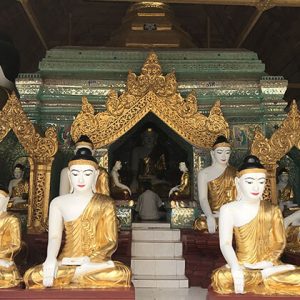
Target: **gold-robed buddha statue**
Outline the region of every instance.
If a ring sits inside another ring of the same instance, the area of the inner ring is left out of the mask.
[[[14,179],[10,180],[8,189],[9,191],[10,198],[10,202],[8,206],[10,208],[16,208],[20,207],[20,208],[26,203],[28,199],[29,189],[29,183],[28,181],[24,179],[24,171],[25,167],[21,164],[16,164],[13,171]]]
[[[21,247],[21,238],[20,223],[18,218],[6,212],[8,202],[9,198],[8,190],[0,186],[0,288],[9,288],[18,286],[22,280],[17,268],[13,260],[14,256],[20,251]]]
[[[296,206],[293,202],[294,195],[292,187],[290,183],[289,182],[289,173],[287,169],[286,168],[282,168],[278,173],[277,193],[277,194],[279,205],[282,211],[286,208],[287,209],[291,207]]]
[[[180,184],[172,188],[169,193],[169,197],[176,200],[183,199],[189,199],[190,195],[191,188],[190,185],[191,185],[189,171],[187,167],[185,162],[180,162],[179,165],[179,169],[182,173],[181,177]]]
[[[111,194],[114,199],[122,200],[126,200],[130,199],[131,192],[130,188],[121,182],[120,178],[119,171],[122,167],[122,165],[121,161],[116,161],[114,166],[111,171]]]
[[[98,164],[88,148],[80,148],[75,156],[69,163],[69,173],[72,189],[71,193],[56,198],[50,203],[49,224],[49,237],[47,251],[47,258],[43,264],[29,269],[23,277],[27,288],[43,288],[47,287],[64,288],[96,288],[119,287],[129,287],[131,283],[131,272],[129,268],[121,263],[112,261],[111,257],[117,247],[117,221],[114,202],[109,196],[93,193],[98,175]],[[62,233],[65,227],[65,244],[60,254],[58,254],[61,245]]]
[[[231,146],[225,136],[218,136],[214,144],[210,153],[212,158],[212,165],[199,171],[198,178],[198,191],[200,206],[204,213],[207,220],[207,225],[209,233],[214,233],[216,230],[218,213],[221,206],[234,200],[236,196],[236,190],[234,180],[236,173],[236,169],[228,164],[231,153]],[[203,218],[200,218],[195,221],[194,227],[197,229],[202,230]]]
[[[224,266],[215,270],[212,276],[212,286],[215,291],[221,294],[238,293],[252,293],[266,295],[278,294],[285,295],[300,295],[300,269],[292,265],[284,264],[279,260],[286,244],[285,232],[282,215],[278,206],[273,205],[268,201],[263,201],[262,197],[265,186],[266,178],[266,170],[260,163],[257,157],[251,155],[246,157],[242,165],[238,170],[238,177],[235,179],[238,192],[236,200],[227,204],[223,205],[220,211],[219,226],[219,231],[220,247],[227,264]],[[233,249],[232,242],[233,235],[234,233],[236,244],[236,250]]]

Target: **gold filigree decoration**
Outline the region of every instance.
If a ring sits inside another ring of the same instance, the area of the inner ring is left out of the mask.
[[[223,116],[219,101],[217,101],[211,110],[208,117],[198,112],[197,100],[195,92],[191,92],[185,99],[177,92],[177,83],[174,71],[164,77],[156,55],[153,51],[148,57],[142,68],[141,75],[138,76],[130,71],[128,75],[126,91],[119,96],[117,92],[112,90],[109,93],[106,103],[106,111],[95,114],[92,105],[88,101],[86,97],[82,97],[82,111],[78,114],[71,127],[71,135],[73,140],[77,140],[81,134],[88,135],[93,142],[96,148],[100,148],[110,144],[116,140],[129,130],[147,114],[152,112],[179,135],[192,145],[199,148],[210,148],[218,135],[229,136],[229,127]]]
[[[27,224],[30,231],[38,233],[44,231],[47,226],[47,220],[49,201],[51,170],[53,160],[58,148],[57,134],[55,128],[51,127],[46,130],[45,137],[40,136],[36,131],[33,124],[30,121],[24,112],[21,104],[14,92],[9,97],[5,105],[0,113],[0,143],[11,129],[13,131],[29,156],[30,170],[29,204],[28,207],[28,222]]]
[[[45,137],[41,137],[36,131],[33,124],[30,121],[23,110],[22,106],[14,92],[9,97],[6,104],[0,113],[0,142],[7,135],[11,128],[16,135],[18,139],[26,151],[28,155],[36,159],[41,162],[46,162],[50,158],[54,156],[58,148],[58,144],[56,132],[55,128],[51,127],[48,128],[45,133]]]
[[[263,164],[268,165],[276,164],[294,145],[299,148],[300,140],[300,114],[297,108],[297,105],[294,99],[291,108],[287,116],[280,126],[273,134],[270,139],[266,138],[259,127],[256,128],[253,141],[251,147],[251,153],[259,157]]]
[[[281,125],[272,135],[270,139],[266,138],[259,127],[256,128],[253,141],[251,145],[251,154],[256,155],[265,166],[268,171],[269,193],[271,193],[272,202],[277,204],[276,177],[276,171],[277,163],[284,155],[290,151],[293,146],[294,146],[300,149],[300,112],[298,111],[296,101],[294,100],[291,106],[291,108],[287,116],[284,120]]]

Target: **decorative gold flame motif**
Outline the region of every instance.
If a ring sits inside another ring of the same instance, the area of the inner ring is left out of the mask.
[[[142,68],[141,75],[138,76],[129,70],[127,81],[127,90],[119,96],[116,91],[111,90],[106,101],[106,111],[95,114],[93,106],[88,101],[86,97],[82,97],[82,111],[78,114],[71,127],[71,135],[73,140],[77,140],[81,134],[88,135],[97,149],[110,144],[116,140],[129,130],[145,116],[149,113],[153,113],[172,129],[189,143],[198,148],[210,148],[218,135],[224,135],[228,137],[229,133],[229,127],[222,114],[219,100],[213,106],[208,117],[198,112],[197,101],[196,96],[194,92],[190,93],[185,100],[177,91],[177,81],[174,73],[170,73],[165,76],[162,75],[162,71],[156,54],[152,52],[148,57]]]
[[[300,114],[297,108],[296,100],[294,100],[291,106],[291,108],[287,116],[280,126],[273,134],[270,139],[266,138],[259,127],[257,127],[255,132],[253,141],[251,147],[251,153],[257,156],[265,166],[268,169],[269,187],[273,203],[277,203],[276,180],[276,174],[277,162],[294,146],[300,149]]]
[[[2,141],[11,129],[13,131],[29,156],[30,170],[29,206],[28,215],[28,224],[29,230],[36,232],[40,232],[44,231],[47,225],[47,221],[49,201],[51,170],[53,160],[58,148],[57,134],[56,133],[55,128],[51,127],[46,130],[45,137],[41,137],[36,131],[33,124],[30,121],[23,110],[22,106],[14,92],[9,97],[5,105],[0,113],[0,141]]]

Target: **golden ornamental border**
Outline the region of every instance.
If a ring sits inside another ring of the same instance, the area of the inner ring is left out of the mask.
[[[7,102],[0,112],[0,142],[4,139],[10,130],[13,130],[19,141],[29,156],[30,172],[30,184],[29,197],[28,220],[27,225],[29,229],[34,232],[40,232],[44,231],[47,225],[48,208],[49,204],[50,184],[52,163],[55,155],[58,149],[58,144],[56,131],[54,127],[49,127],[45,133],[45,137],[40,136],[36,131],[33,124],[31,122],[24,111],[20,102],[15,93],[12,93],[8,98]]]
[[[198,112],[198,107],[195,93],[191,92],[185,99],[177,92],[177,83],[174,71],[164,76],[156,54],[151,52],[145,62],[139,76],[129,70],[126,90],[119,96],[117,92],[113,90],[110,91],[106,102],[106,110],[96,114],[92,105],[88,101],[86,97],[82,97],[82,109],[73,122],[71,128],[71,135],[73,140],[77,140],[82,134],[89,136],[96,148],[104,147],[112,143],[128,131],[144,117],[149,113],[153,113],[184,139],[195,147],[200,148],[210,148],[218,135],[222,135],[229,136],[229,126],[222,114],[220,102],[218,100],[212,108],[208,117]]]
[[[260,127],[256,128],[253,140],[251,146],[251,154],[256,155],[267,168],[270,182],[271,194],[273,203],[277,203],[276,180],[276,173],[277,163],[284,155],[290,151],[292,147],[296,147],[300,150],[300,113],[298,110],[297,105],[295,100],[293,100],[290,110],[287,116],[283,121],[281,125],[272,135],[269,139],[265,137]]]

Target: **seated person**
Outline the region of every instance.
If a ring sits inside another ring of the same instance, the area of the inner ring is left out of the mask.
[[[23,277],[27,288],[43,288],[47,287],[64,288],[93,288],[116,287],[130,287],[131,273],[129,268],[121,263],[112,261],[111,256],[117,248],[117,221],[114,201],[108,196],[94,193],[95,186],[99,171],[97,161],[91,154],[90,150],[82,147],[69,162],[69,176],[72,188],[71,193],[53,199],[50,205],[47,256],[45,262],[28,270]],[[62,241],[63,230],[65,230],[65,244],[60,254],[59,253]]]
[[[174,187],[170,190],[169,195],[170,198],[179,199],[188,199],[190,195],[190,177],[188,171],[188,169],[185,162],[180,162],[179,165],[179,169],[182,173],[180,184]]]
[[[109,176],[107,172],[104,168],[100,167],[99,168],[99,174],[96,185],[96,192],[105,195],[109,196],[110,195],[109,184]],[[66,167],[61,170],[60,178],[59,195],[64,195],[70,193],[71,188],[70,183],[68,176],[68,167]],[[92,154],[94,154],[94,147],[92,142],[89,138],[89,137],[85,135],[81,135],[75,144],[75,149],[74,154],[81,148],[87,148],[91,150]]]
[[[14,173],[13,171],[14,179],[10,180],[8,190],[9,190],[10,200],[11,204],[12,202],[12,207],[17,207],[19,203],[20,204],[23,204],[27,202],[28,198],[29,189],[29,185],[28,181],[24,179],[24,173],[25,167],[21,164],[16,164],[14,168]]]
[[[278,201],[281,211],[285,210],[283,209],[285,208],[289,208],[293,206],[296,206],[296,204],[293,204],[293,201],[294,195],[292,187],[289,182],[289,174],[287,169],[285,168],[284,168],[279,171],[278,176],[277,190],[278,196]]]
[[[19,274],[18,270],[13,260],[14,256],[18,253],[21,248],[20,223],[18,218],[6,212],[9,198],[8,190],[1,185],[0,188],[0,288],[9,288],[18,286],[22,279]]]
[[[286,229],[287,241],[286,247],[285,250],[286,251],[291,253],[300,254],[300,210],[298,210],[284,219],[284,224]]]
[[[217,225],[217,220],[220,207],[224,204],[234,200],[236,192],[234,181],[236,174],[236,169],[228,164],[231,153],[231,147],[226,137],[224,136],[218,136],[212,147],[211,153],[212,162],[211,166],[205,168],[199,171],[198,176],[198,192],[200,205],[202,210],[206,217],[208,229],[209,233],[215,233]],[[195,228],[198,228],[196,219]],[[202,226],[198,227],[202,229]]]
[[[160,198],[156,193],[151,190],[151,183],[149,182],[145,182],[144,185],[144,191],[138,198],[137,204],[136,206],[136,210],[142,220],[159,220],[161,215],[159,211],[159,209],[163,204]]]
[[[220,247],[227,264],[224,266],[215,270],[212,276],[212,287],[218,293],[222,294],[237,293],[272,294],[299,295],[300,291],[300,270],[292,265],[282,263],[279,259],[285,247],[286,241],[282,215],[279,207],[271,204],[271,201],[265,201],[261,199],[264,191],[266,180],[266,170],[261,164],[259,160],[256,156],[250,155],[244,159],[243,164],[239,167],[237,176],[235,180],[237,191],[237,197],[235,201],[223,205],[220,210],[219,225],[219,235]],[[234,250],[232,243],[233,237],[234,233],[236,244],[236,250]]]
[[[119,172],[119,171],[122,167],[121,161],[116,161],[114,167],[113,167],[110,175],[111,175],[111,196],[117,199],[127,200],[131,194],[131,191],[129,187],[121,183]]]

